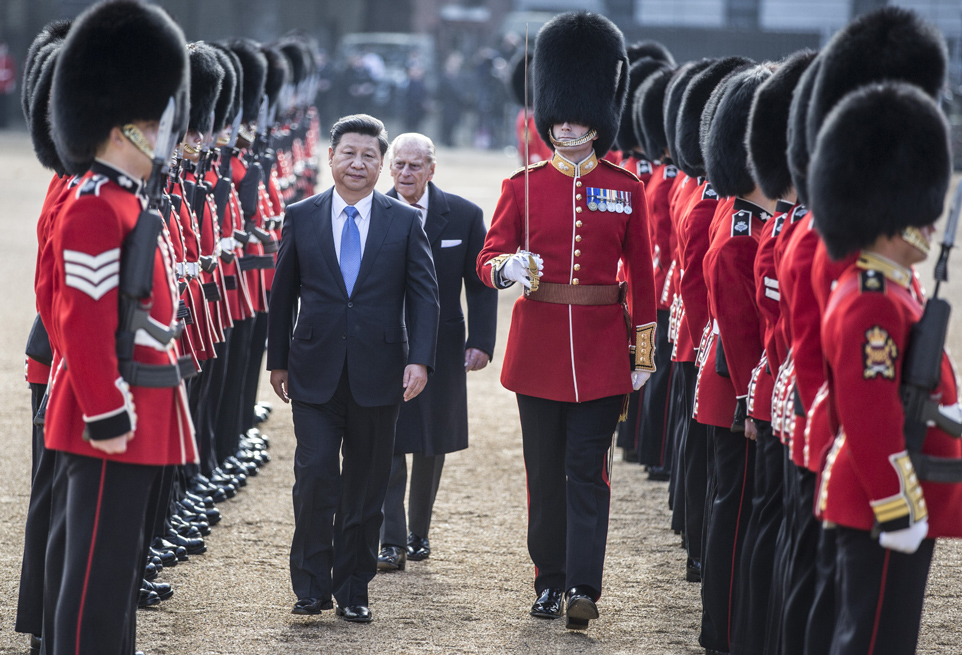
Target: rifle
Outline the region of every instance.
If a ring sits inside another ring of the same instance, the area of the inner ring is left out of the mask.
[[[940,253],[934,273],[936,283],[932,298],[927,301],[921,319],[912,326],[903,366],[900,393],[905,416],[904,429],[907,450],[920,479],[948,483],[962,482],[962,459],[935,457],[921,454],[928,426],[933,423],[952,436],[958,438],[962,435],[962,425],[957,418],[943,415],[937,402],[931,399],[941,380],[942,357],[948,329],[951,307],[947,301],[938,297],[941,283],[948,281],[948,258],[954,243],[962,206],[962,180],[955,191],[947,220]]]

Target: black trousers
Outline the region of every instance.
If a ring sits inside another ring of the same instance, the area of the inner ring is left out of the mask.
[[[49,530],[51,511],[51,497],[57,452],[45,449],[43,426],[32,425],[32,483],[24,536],[24,545],[15,631],[40,635],[42,631],[43,613],[44,562]],[[31,383],[31,421],[36,414],[48,385]]]
[[[312,598],[327,600],[333,595],[340,606],[368,605],[368,584],[376,575],[379,532],[382,520],[382,509],[390,472],[398,405],[361,407],[351,395],[346,365],[332,399],[321,405],[292,400],[293,419],[297,444],[295,453],[293,498],[295,525],[290,557],[290,567],[293,590],[299,599]]]
[[[731,647],[733,652],[764,655],[765,630],[758,627],[765,625],[770,595],[775,547],[783,513],[783,498],[784,476],[782,456],[783,446],[773,434],[770,422],[755,421],[758,431],[756,446],[754,493],[751,517],[745,539],[741,563],[742,575],[736,580],[738,604],[735,613]]]
[[[639,462],[638,452],[641,423],[641,410],[642,400],[647,384],[639,390],[630,392],[626,420],[618,424],[617,429],[616,446],[625,449],[626,461]]]
[[[813,603],[809,614],[805,637],[805,655],[822,655],[829,652],[834,631],[836,610],[835,603],[835,580],[837,549],[836,543],[837,531],[835,527],[827,527],[823,525],[820,533],[816,566],[816,579]]]
[[[814,517],[814,504],[817,491],[816,486],[816,475],[807,469],[795,467],[797,486],[795,518],[795,539],[790,558],[791,563],[785,595],[782,624],[782,654],[787,655],[801,655],[804,651],[805,637],[809,615],[814,598],[816,579],[816,563],[821,527],[820,522]]]
[[[43,651],[46,655],[72,655],[76,653],[106,655],[129,655],[135,650],[137,601],[143,573],[145,547],[144,526],[149,493],[162,467],[125,464],[60,452],[57,459],[62,462],[62,475],[54,495],[54,504],[63,503],[64,510],[59,520],[52,523],[46,563],[48,585],[44,605]]]
[[[782,519],[779,528],[775,546],[772,579],[767,616],[765,623],[765,653],[780,654],[782,639],[782,625],[784,608],[790,588],[791,558],[795,540],[796,521],[795,516],[798,503],[798,479],[795,473],[797,469],[791,459],[790,449],[782,444],[781,449],[783,478],[784,482]]]
[[[250,343],[254,320],[249,318],[234,323],[233,330],[229,341],[223,389],[214,429],[216,448],[219,462],[236,453],[239,446],[241,426],[242,398],[247,362],[250,355]]]
[[[656,468],[665,466],[665,456],[668,450],[669,422],[668,418],[669,398],[673,366],[671,360],[672,345],[668,340],[669,310],[657,310],[657,320],[655,360],[656,370],[645,385],[640,412],[639,453],[639,463]]]
[[[211,377],[206,397],[206,402],[202,401],[200,407],[200,419],[201,431],[208,435],[212,446],[213,459],[215,468],[234,452],[229,452],[228,445],[219,441],[216,429],[218,417],[224,395],[229,354],[229,350],[234,328],[230,327],[224,329],[225,340],[215,345],[216,359],[208,362]],[[202,471],[205,463],[202,457],[201,461]],[[204,470],[205,475],[210,473]]]
[[[916,552],[910,555],[882,548],[869,532],[839,526],[836,530],[836,585],[837,615],[830,655],[910,655],[916,652],[925,589],[935,544],[935,539],[925,539]]]
[[[241,400],[240,412],[241,416],[239,433],[244,434],[254,426],[254,411],[257,395],[257,391],[264,359],[268,328],[268,316],[266,312],[255,314],[251,330],[250,345],[244,377],[244,385]]]
[[[750,517],[754,475],[755,443],[740,433],[733,433],[727,428],[708,426],[710,446],[714,452],[715,494],[709,519],[706,545],[702,560],[702,600],[703,604],[702,627],[699,642],[705,648],[728,652],[731,633],[732,611],[737,600],[734,596],[734,581],[742,574],[740,559],[745,533]]]
[[[669,506],[672,510],[671,529],[687,536],[689,530],[686,520],[686,513],[688,506],[686,477],[688,469],[685,453],[690,427],[694,396],[694,385],[697,378],[697,370],[692,362],[673,362],[672,367],[670,385],[668,419],[667,423],[669,450],[670,454],[665,463],[670,470],[669,489]],[[697,538],[701,538],[700,526],[695,533]],[[704,493],[699,501],[704,505]],[[703,471],[699,474],[704,481],[705,476]],[[699,510],[698,515],[701,518],[703,510]]]
[[[575,586],[590,586],[599,597],[601,592],[611,494],[608,467],[608,451],[623,403],[624,396],[613,396],[580,403],[561,402],[517,394],[521,425],[528,494],[528,551],[536,568],[535,589],[538,594],[548,588],[568,589]]]
[[[407,511],[404,502],[408,476],[406,456],[402,454],[392,457],[391,471],[383,508],[384,520],[381,528],[380,537],[381,545],[406,546],[408,532],[422,538],[428,538],[433,508],[439,486],[445,455],[426,456],[420,453],[412,453],[411,479]]]

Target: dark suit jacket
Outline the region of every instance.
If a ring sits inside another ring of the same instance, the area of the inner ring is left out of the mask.
[[[287,207],[270,300],[267,369],[288,369],[288,393],[293,400],[322,405],[334,395],[346,361],[353,399],[362,406],[377,406],[401,403],[403,369],[408,364],[424,364],[431,372],[434,367],[439,310],[437,281],[428,242],[415,209],[374,191],[369,230],[354,291],[349,299],[336,255],[331,215],[332,189]],[[300,307],[295,326],[293,318],[300,298]],[[405,324],[405,302],[408,320]]]
[[[478,277],[475,264],[486,234],[482,211],[478,206],[458,196],[445,193],[429,182],[429,198],[425,229],[431,247],[438,280],[441,311],[435,371],[424,390],[418,397],[402,406],[398,419],[395,443],[395,453],[419,452],[430,456],[468,448],[466,374],[464,367],[464,349],[477,348],[493,356],[496,332],[498,299],[497,290],[485,286]],[[468,336],[465,340],[465,320],[461,303],[462,281],[468,308]],[[398,197],[393,188],[387,195]]]

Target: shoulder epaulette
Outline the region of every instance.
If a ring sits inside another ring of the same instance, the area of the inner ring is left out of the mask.
[[[99,196],[101,188],[109,179],[108,177],[98,174],[94,174],[82,183],[77,191],[76,197],[79,198],[82,196],[90,195]]]
[[[705,185],[701,199],[704,200],[719,200],[718,195],[716,191],[712,187],[710,183]]]
[[[548,164],[550,160],[544,160],[528,165],[528,170],[532,171]],[[515,170],[509,177],[509,179],[512,179],[519,175],[524,173],[526,167],[522,166]]]
[[[664,167],[664,179],[671,179],[675,178],[678,174],[678,168],[671,164],[669,164]]]
[[[607,166],[611,169],[631,177],[634,181],[640,181],[638,177],[632,172],[624,168],[605,159],[598,158],[598,162],[602,164]]]
[[[859,286],[860,292],[880,292],[884,293],[886,288],[885,274],[875,270],[869,269],[860,271],[859,276]]]
[[[740,210],[732,215],[731,237],[744,236],[751,236],[751,227],[752,217],[751,212],[744,210]]]

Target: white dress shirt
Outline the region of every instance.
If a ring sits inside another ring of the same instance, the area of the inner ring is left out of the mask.
[[[341,237],[345,223],[348,219],[344,209],[349,204],[339,196],[335,188],[332,195],[332,227],[333,237],[337,259],[340,264]],[[354,205],[359,215],[355,222],[359,230],[361,254],[363,256],[370,225],[370,218],[373,200],[373,190],[372,193],[363,198]]]

